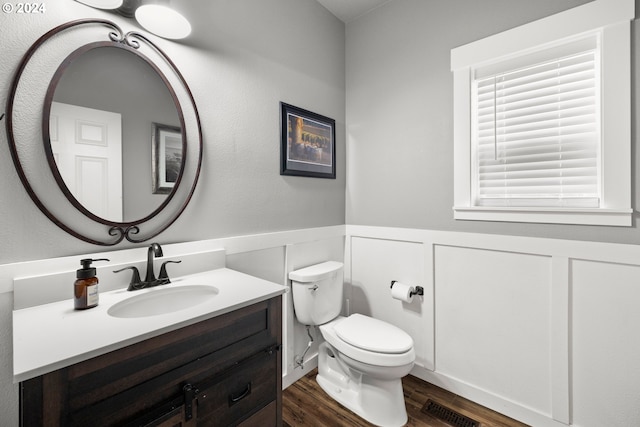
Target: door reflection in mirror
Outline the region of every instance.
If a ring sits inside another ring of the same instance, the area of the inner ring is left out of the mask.
[[[60,174],[72,195],[87,209],[99,217],[121,222],[123,218],[122,201],[122,149],[121,114],[56,102],[51,105],[50,124],[50,139],[52,151]]]

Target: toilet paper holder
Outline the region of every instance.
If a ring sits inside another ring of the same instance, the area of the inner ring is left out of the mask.
[[[424,295],[424,291],[423,287],[419,286],[415,286],[414,289],[414,291],[410,292],[410,296],[419,295]],[[392,280],[391,282],[391,286],[389,287],[393,288],[393,285],[397,282],[396,280]]]

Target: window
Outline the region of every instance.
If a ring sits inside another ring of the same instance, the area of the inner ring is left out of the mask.
[[[629,21],[634,18],[633,0],[600,0],[452,50],[452,69],[454,73],[455,206],[454,217],[459,219],[613,225],[631,225],[630,140],[630,44]]]
[[[568,52],[560,52],[551,59],[504,71],[484,73],[478,68],[472,86],[472,113],[473,193],[475,206],[527,206],[562,207],[566,206],[599,207],[599,166],[600,138],[598,51],[593,37],[586,46],[580,46],[575,53],[563,46]]]

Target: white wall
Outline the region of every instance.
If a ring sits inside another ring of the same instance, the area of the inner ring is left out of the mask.
[[[258,251],[244,252],[227,257],[227,267],[287,286],[289,290],[283,297],[283,387],[287,387],[317,366],[318,345],[323,341],[319,330],[313,326],[309,331],[313,339],[311,347],[307,350],[309,339],[305,326],[296,321],[288,275],[291,271],[330,260],[343,262],[344,258],[344,241],[343,230],[331,232],[329,228],[304,241],[292,242],[286,245]],[[305,355],[302,367],[295,362]]]
[[[640,242],[640,230],[636,220],[633,227],[612,227],[522,224],[499,222],[457,221],[453,220],[453,80],[450,68],[450,53],[451,49],[584,3],[589,0],[541,1],[486,0],[481,1],[461,0],[434,1],[412,0],[395,0],[387,3],[347,25],[346,32],[348,183],[347,181],[347,224],[417,228],[630,243]],[[632,31],[633,106],[638,106],[638,68],[639,32]],[[638,168],[632,167],[632,192],[636,194],[636,183],[640,178]],[[640,154],[637,150],[633,152],[632,164],[637,165]],[[635,131],[639,120],[636,114],[632,122]],[[637,209],[638,201],[636,196],[631,205]],[[638,23],[634,21],[631,29],[636,30]]]
[[[414,375],[533,426],[623,427],[640,425],[640,367],[640,339],[636,330],[640,320],[637,304],[640,299],[640,246],[552,239],[348,225],[346,243],[350,274],[347,278],[353,288],[354,310],[380,318],[406,330],[414,338],[416,353]],[[425,287],[425,295],[408,304],[391,298],[389,284],[393,279]]]

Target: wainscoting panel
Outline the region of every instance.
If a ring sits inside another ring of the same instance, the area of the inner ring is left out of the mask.
[[[392,324],[404,330],[413,338],[417,364],[429,369],[433,369],[433,290],[430,272],[425,270],[425,246],[421,243],[352,237],[351,242],[351,312],[365,314]],[[413,301],[409,303],[392,298],[390,286],[392,279],[413,286],[423,286],[425,296],[414,296]]]
[[[577,260],[571,260],[572,340],[572,372],[573,424],[579,426],[640,426],[640,266]]]
[[[325,238],[319,238],[309,241],[286,245],[286,255],[284,268],[285,274],[284,282],[289,288],[283,299],[283,339],[284,343],[283,354],[283,386],[285,387],[296,381],[308,372],[317,366],[318,347],[324,340],[317,325],[309,328],[313,341],[306,354],[302,364],[297,363],[308,348],[310,340],[306,326],[297,321],[293,304],[293,297],[291,289],[291,282],[288,278],[289,272],[326,261],[344,261],[344,236],[334,236]]]
[[[535,255],[443,246],[435,246],[436,370],[440,373],[466,382],[472,385],[546,414],[551,414],[549,392],[551,387],[550,370],[550,322],[551,258]]]

